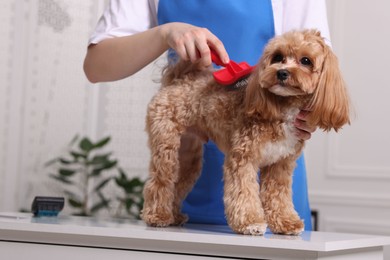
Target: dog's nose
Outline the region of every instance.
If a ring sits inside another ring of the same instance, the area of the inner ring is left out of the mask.
[[[285,69],[280,69],[282,70],[278,70],[277,73],[277,77],[280,81],[284,81],[285,80],[289,77],[290,73],[289,71]]]

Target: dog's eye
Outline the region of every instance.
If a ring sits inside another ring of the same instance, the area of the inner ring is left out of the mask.
[[[271,61],[271,64],[278,63],[282,62],[284,60],[284,56],[281,54],[277,54],[275,55],[274,55]]]
[[[302,57],[300,61],[302,65],[308,66],[312,66],[312,63],[310,59],[306,57]]]

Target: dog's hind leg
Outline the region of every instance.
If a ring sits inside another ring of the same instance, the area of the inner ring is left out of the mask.
[[[260,199],[257,168],[251,161],[250,157],[244,150],[246,149],[235,149],[236,151],[231,152],[225,157],[224,172],[224,199],[226,216],[229,226],[237,233],[252,235],[264,235],[267,226],[264,218],[264,214]]]
[[[303,231],[304,227],[303,221],[300,218],[294,208],[292,197],[292,174],[295,164],[295,157],[289,157],[269,166],[265,167],[261,169],[261,181],[260,179],[261,187],[261,198],[267,222],[269,227],[273,233],[276,233],[292,235],[298,235]]]
[[[173,211],[173,204],[175,196],[175,184],[178,179],[179,162],[178,155],[180,144],[180,138],[181,134],[180,127],[173,121],[169,118],[156,116],[149,111],[146,129],[149,135],[149,143],[151,151],[150,171],[149,176],[144,188],[144,205],[141,216],[144,221],[149,225],[162,227],[172,225],[175,221]]]
[[[181,144],[179,152],[179,159],[180,163],[179,176],[178,182],[176,183],[175,194],[175,198],[173,206],[173,209],[175,221],[174,225],[182,225],[188,220],[187,216],[181,213],[181,205],[184,199],[187,195],[192,189],[201,172],[203,153],[203,143],[199,137],[194,134],[190,133],[185,133],[181,138]]]

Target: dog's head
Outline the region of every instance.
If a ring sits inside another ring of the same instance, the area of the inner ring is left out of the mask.
[[[333,52],[325,43],[319,32],[315,30],[306,30],[288,32],[271,40],[265,49],[262,57],[248,85],[246,96],[246,110],[249,115],[260,114],[271,119],[281,112],[280,103],[290,99],[303,100],[302,109],[307,109],[311,111],[307,118],[309,124],[318,126],[327,131],[332,129],[339,130],[344,124],[349,123],[349,100],[345,84],[340,72],[337,59]]]

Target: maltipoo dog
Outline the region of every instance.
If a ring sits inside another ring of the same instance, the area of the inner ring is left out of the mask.
[[[161,90],[155,95],[148,107],[146,125],[151,152],[150,175],[144,189],[144,205],[141,218],[149,225],[160,227],[183,224],[188,218],[181,213],[181,203],[193,186],[199,175],[202,165],[202,147],[205,139],[212,139],[225,155],[224,171],[224,198],[225,212],[228,224],[235,232],[243,234],[263,235],[267,226],[275,233],[296,235],[302,232],[304,225],[294,208],[292,200],[292,175],[296,161],[304,148],[304,141],[297,137],[294,122],[297,113],[302,109],[311,110],[307,117],[307,122],[326,131],[339,129],[345,124],[349,123],[349,99],[345,85],[340,72],[336,56],[324,42],[319,32],[314,30],[288,32],[271,40],[265,49],[261,59],[251,75],[247,86],[231,92],[224,86],[219,84],[213,79],[212,69],[199,71],[191,62],[181,61],[165,70],[163,77]],[[260,169],[260,185],[257,177]]]

